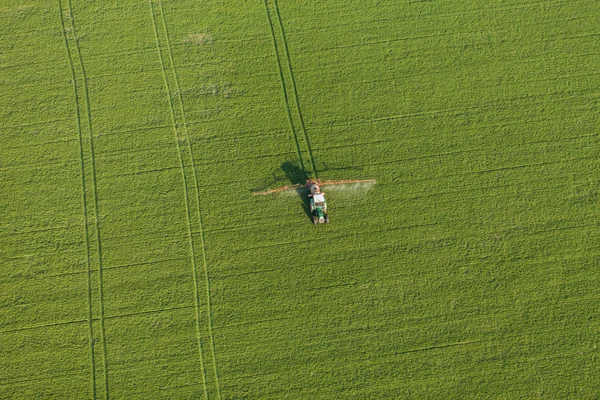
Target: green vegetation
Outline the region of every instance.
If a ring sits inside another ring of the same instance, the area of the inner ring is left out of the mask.
[[[0,398],[113,399],[363,399],[600,398],[599,189],[600,3],[593,1],[422,0],[284,1],[165,0],[111,1],[67,0],[39,1],[3,0],[0,13]],[[294,166],[322,179],[378,179],[371,190],[326,190],[331,224],[314,228],[296,195],[251,196],[252,190],[290,184],[284,165]]]

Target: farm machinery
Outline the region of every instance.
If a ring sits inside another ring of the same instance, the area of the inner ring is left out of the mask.
[[[335,185],[342,185],[368,183],[375,183],[375,180],[331,180],[309,179],[303,184],[296,184],[282,187],[261,192],[254,192],[255,195],[266,195],[280,192],[293,190],[297,191],[306,190],[308,191],[309,209],[312,220],[312,222],[316,225],[329,222],[329,218],[327,210],[327,203],[325,198],[325,194],[321,189],[322,186]]]
[[[307,186],[310,184],[309,188],[310,192],[308,195],[310,203],[310,213],[311,213],[313,222],[315,225],[319,223],[329,223],[329,218],[327,212],[327,205],[326,200],[323,193],[321,192],[319,184],[314,182],[307,182]]]

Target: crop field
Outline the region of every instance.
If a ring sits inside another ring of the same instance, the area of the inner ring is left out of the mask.
[[[347,0],[46,0],[1,0],[0,11],[0,399],[223,399],[600,399],[600,2],[592,0]],[[377,184],[325,188],[331,223],[313,227],[296,192],[256,196],[252,192],[301,182],[308,177],[326,179],[377,179]]]

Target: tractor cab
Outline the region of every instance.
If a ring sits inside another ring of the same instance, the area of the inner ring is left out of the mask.
[[[318,195],[314,195],[312,199],[313,207],[316,208],[323,208],[324,211],[326,211],[326,202],[325,198],[323,194],[316,194]]]
[[[317,186],[316,190],[311,190],[310,201],[310,209],[314,224],[324,223],[328,223],[329,219],[327,213],[327,205],[325,197],[320,191]]]

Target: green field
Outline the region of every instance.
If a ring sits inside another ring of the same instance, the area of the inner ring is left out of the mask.
[[[587,399],[600,399],[600,1],[436,0],[278,0],[2,0],[0,7],[0,399],[19,399]],[[313,227],[296,193],[253,197],[252,191],[297,183],[304,175],[326,179],[377,179],[376,186],[327,190],[331,224]]]

